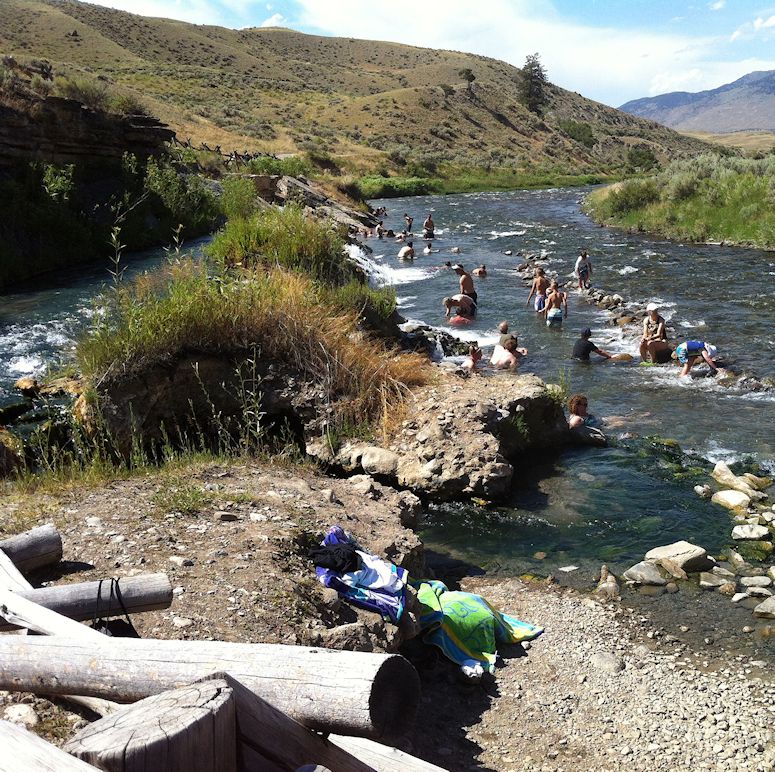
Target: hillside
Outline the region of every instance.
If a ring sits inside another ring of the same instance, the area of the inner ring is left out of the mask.
[[[718,133],[744,131],[775,131],[775,70],[750,73],[733,82],[714,89],[696,93],[676,92],[631,101],[621,106],[620,110],[655,121],[675,129]]]
[[[69,0],[4,0],[0,6],[0,52],[19,58],[46,57],[59,72],[88,71],[140,96],[151,111],[173,127],[181,137],[226,148],[287,152],[306,150],[333,153],[356,170],[386,166],[431,170],[439,162],[468,166],[497,166],[563,168],[584,173],[625,166],[630,148],[645,144],[659,160],[698,154],[706,146],[652,122],[637,118],[551,85],[549,103],[542,117],[530,113],[517,101],[522,70],[496,60],[458,52],[423,49],[398,44],[314,36],[283,29],[229,29],[140,16]],[[469,86],[460,73],[470,69],[475,79]]]

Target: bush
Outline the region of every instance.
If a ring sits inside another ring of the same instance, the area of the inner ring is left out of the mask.
[[[95,110],[107,111],[111,97],[106,83],[84,77],[74,76],[70,77],[56,77],[54,84],[54,90],[57,95],[66,98],[75,100]]]
[[[295,156],[281,159],[271,156],[262,156],[250,160],[247,165],[248,171],[253,174],[270,175],[283,175],[295,177],[304,176],[309,176],[312,170],[310,165],[302,156]]]
[[[208,249],[209,253],[225,266],[241,265],[245,267],[280,267],[307,275],[316,280],[331,284],[343,285],[357,276],[356,268],[344,255],[344,243],[338,234],[326,224],[305,215],[300,207],[288,204],[282,209],[269,209],[256,213],[250,218],[232,220],[216,235]]]
[[[596,143],[595,137],[590,125],[588,123],[571,120],[558,121],[559,128],[570,138],[591,149]]]
[[[223,184],[223,192],[220,198],[220,208],[227,220],[240,218],[245,219],[250,217],[256,210],[256,192],[252,181],[244,177],[232,177],[225,180]]]
[[[142,115],[146,116],[151,115],[150,110],[140,98],[134,94],[127,92],[122,92],[112,96],[109,101],[109,107],[110,111],[123,115]]]
[[[645,145],[636,145],[629,149],[627,156],[627,163],[630,168],[637,171],[649,171],[658,165],[658,161],[651,148]]]
[[[622,183],[619,189],[613,191],[608,198],[608,206],[613,214],[622,214],[645,207],[659,200],[659,191],[655,179],[647,179],[645,180],[628,180]]]
[[[424,177],[392,177],[386,178],[378,176],[365,176],[355,182],[360,198],[366,199],[426,195],[435,191],[434,181]]]

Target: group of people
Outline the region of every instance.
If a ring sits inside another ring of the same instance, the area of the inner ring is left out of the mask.
[[[522,358],[528,355],[528,349],[519,346],[517,336],[509,331],[509,323],[504,320],[499,325],[499,339],[490,358],[490,364],[497,369],[514,369]],[[473,343],[469,348],[468,353],[462,364],[464,371],[473,372],[477,370],[477,366],[483,356],[480,348]]]

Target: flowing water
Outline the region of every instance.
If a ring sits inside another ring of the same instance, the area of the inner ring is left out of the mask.
[[[775,394],[725,388],[709,378],[678,379],[676,367],[638,367],[636,333],[608,325],[608,314],[570,292],[569,315],[562,329],[548,329],[526,305],[527,288],[513,270],[520,251],[542,254],[548,272],[570,277],[579,248],[588,249],[594,264],[594,285],[622,295],[628,303],[658,301],[676,339],[697,338],[710,341],[740,369],[771,377],[775,374],[775,253],[708,245],[685,245],[599,228],[580,212],[578,189],[433,196],[372,202],[389,208],[385,226],[401,230],[405,210],[420,224],[429,210],[434,213],[438,253],[422,256],[422,239],[414,240],[418,258],[411,266],[395,260],[400,244],[370,238],[373,256],[359,255],[377,283],[395,285],[404,317],[444,327],[442,297],[456,293],[458,279],[443,263],[460,261],[469,269],[484,262],[490,276],[476,281],[480,302],[479,318],[467,328],[449,330],[487,346],[497,341],[497,323],[506,318],[530,353],[520,368],[553,382],[565,377],[572,391],[588,394],[591,411],[617,426],[609,433],[669,437],[698,459],[690,465],[701,475],[719,458],[730,462],[749,457],[775,472]],[[576,449],[519,475],[522,480],[506,505],[486,508],[460,504],[429,507],[422,536],[429,549],[451,561],[511,574],[533,572],[544,575],[568,565],[580,566],[577,572],[562,574],[588,586],[603,560],[619,572],[654,546],[685,538],[715,552],[728,543],[732,523],[727,511],[698,498],[691,489],[698,482],[678,461],[645,439],[628,439],[604,449]],[[74,334],[89,320],[91,299],[109,278],[104,268],[80,269],[29,289],[0,297],[0,404],[13,400],[12,383],[20,375],[37,374],[71,345]],[[593,341],[606,350],[636,354],[635,363],[577,363],[568,357],[579,330],[589,325]],[[751,622],[750,613],[711,593],[704,593],[694,608],[739,615],[738,626]],[[157,249],[129,262],[129,274],[160,264],[166,255]],[[681,603],[665,595],[658,603]]]

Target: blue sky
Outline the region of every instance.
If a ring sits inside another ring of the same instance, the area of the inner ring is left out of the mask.
[[[491,56],[521,67],[526,55],[538,51],[553,83],[615,107],[631,99],[679,90],[694,91],[717,87],[754,70],[775,69],[775,5],[753,0],[705,0],[699,3],[670,0],[486,0],[476,3],[466,0],[344,0],[236,0],[90,0],[99,4],[142,14],[238,28],[254,26],[283,26],[306,32],[393,41],[433,48],[447,48]]]

